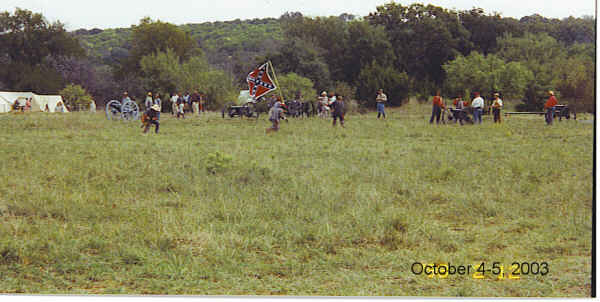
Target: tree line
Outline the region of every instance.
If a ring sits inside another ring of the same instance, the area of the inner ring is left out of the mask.
[[[21,9],[0,14],[0,61],[4,67],[0,72],[0,89],[31,90],[40,93],[56,93],[68,84],[79,84],[100,102],[116,97],[124,91],[141,96],[148,91],[166,93],[199,89],[207,95],[209,107],[215,108],[235,97],[239,89],[244,89],[246,75],[251,69],[268,60],[272,61],[285,89],[286,97],[295,97],[298,91],[307,94],[324,90],[339,91],[355,99],[363,106],[374,106],[375,91],[382,87],[390,98],[390,105],[401,105],[411,96],[426,100],[437,88],[452,97],[478,91],[484,95],[499,91],[506,98],[523,101],[519,108],[523,110],[540,109],[545,91],[551,89],[560,93],[560,98],[583,110],[593,111],[595,96],[595,19],[591,17],[555,19],[534,15],[518,19],[488,13],[478,8],[462,11],[451,10],[431,5],[390,3],[377,7],[374,12],[362,17],[346,14],[328,17],[308,17],[290,11],[277,19],[272,18],[196,24],[176,25],[146,18],[126,29],[83,29],[68,33],[60,22],[50,23],[40,14]]]

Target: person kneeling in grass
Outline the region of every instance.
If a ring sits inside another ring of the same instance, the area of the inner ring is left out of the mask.
[[[343,96],[339,95],[341,96],[337,96],[336,100],[332,103],[330,105],[333,109],[332,113],[333,121],[333,126],[337,125],[336,124],[336,120],[339,118],[341,126],[342,127],[344,127],[344,117],[345,105],[343,100]]]
[[[143,133],[147,133],[153,123],[155,126],[155,133],[158,134],[160,125],[158,120],[158,116],[160,109],[159,105],[154,104],[156,105],[151,106],[151,108],[145,112],[142,118],[142,120],[144,127]]]

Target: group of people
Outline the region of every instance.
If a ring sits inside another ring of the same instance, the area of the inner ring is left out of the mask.
[[[31,104],[32,98],[27,98],[19,97],[19,98],[15,100],[13,109],[16,111],[18,111],[23,112],[32,110],[31,109]]]
[[[344,126],[344,119],[345,111],[344,96],[340,95],[333,92],[329,92],[323,91],[318,98],[318,111],[320,116],[324,118],[328,117],[330,114],[333,119],[333,126],[335,126],[338,119],[342,128]]]
[[[23,113],[27,111],[31,111],[32,107],[32,97],[28,98],[25,98],[21,97],[14,101],[14,107],[13,109],[18,112],[22,112]],[[54,111],[54,112],[58,112],[60,113],[65,112],[65,106],[60,100],[56,105]],[[44,112],[50,112],[50,109],[48,104],[46,104],[44,108]],[[95,104],[92,100],[92,102],[94,105],[94,112],[95,110]]]
[[[205,96],[196,90],[190,95],[187,91],[185,94],[179,93],[174,93],[167,99],[171,104],[171,113],[179,119],[180,118],[185,119],[185,109],[187,104],[191,108],[194,115],[199,116],[201,112],[205,112],[204,100]],[[160,116],[163,106],[163,102],[160,97],[159,93],[152,94],[152,92],[148,92],[144,104],[144,113],[142,116],[142,126],[144,129],[144,133],[146,133],[152,125],[155,125],[155,133],[158,133],[160,125]],[[121,104],[131,100],[129,97],[127,92],[124,92]]]
[[[474,92],[474,98],[470,104],[463,100],[461,96],[454,99],[452,109],[454,120],[462,125],[464,121],[468,120],[467,109],[471,111],[474,124],[481,124],[485,101],[479,92]],[[344,127],[345,104],[343,96],[332,92],[323,91],[318,98],[318,110],[321,117],[332,115],[334,127],[339,119],[341,127]],[[172,113],[178,117],[185,118],[184,105],[190,103],[194,113],[199,115],[201,109],[203,112],[203,96],[196,91],[191,95],[173,94],[170,100],[172,104]],[[158,134],[160,114],[162,103],[157,93],[153,99],[150,91],[145,102],[146,111],[143,118],[144,133],[148,131],[151,125],[156,125],[155,132]],[[273,125],[265,131],[268,133],[280,130],[280,120],[285,119],[284,114],[286,105],[278,95],[269,112],[269,120]],[[447,109],[439,89],[433,99],[433,108],[429,123],[433,125],[434,119],[439,125],[442,111]],[[494,93],[491,107],[494,123],[501,123],[501,111],[503,107],[503,103],[499,93]],[[546,111],[546,124],[552,124],[554,112],[557,101],[553,91],[549,91],[549,98],[544,107]],[[380,88],[376,95],[377,111],[377,119],[386,118],[385,107],[387,96]],[[125,91],[123,102],[128,98]]]
[[[482,123],[483,110],[485,109],[485,101],[479,92],[474,92],[474,98],[470,105],[460,96],[454,99],[453,104],[454,107],[452,111],[455,123],[459,121],[462,126],[464,121],[468,119],[467,112],[466,112],[469,108],[473,115],[473,123],[480,124]],[[429,123],[433,125],[434,119],[438,125],[439,124],[442,111],[447,109],[444,100],[440,95],[440,91],[438,90],[433,98],[432,105],[433,105],[431,117]],[[501,110],[503,107],[503,103],[499,93],[494,93],[494,99],[491,106],[494,122],[495,123],[501,123]]]
[[[452,112],[457,114],[453,114],[455,122],[458,121],[463,125],[463,121],[468,117],[466,111],[469,107],[473,115],[473,123],[481,124],[483,111],[485,107],[485,101],[479,92],[474,92],[474,98],[470,105],[459,97],[455,98],[453,103],[454,107]],[[555,112],[555,108],[558,104],[554,91],[548,91],[548,95],[549,97],[544,106],[546,124],[550,125],[552,124]],[[432,114],[429,122],[432,124],[435,118],[437,124],[439,124],[442,111],[446,109],[445,103],[440,95],[439,89],[433,99],[433,105]],[[494,98],[491,104],[491,112],[493,116],[494,123],[501,123],[501,111],[503,107],[503,103],[499,93],[494,93]]]
[[[332,124],[335,128],[338,120],[340,121],[340,126],[344,128],[345,114],[345,110],[346,110],[343,96],[332,92],[328,93],[324,90],[318,98],[318,107],[319,115],[324,118],[330,115],[334,119]],[[269,111],[269,120],[272,124],[272,127],[266,129],[267,133],[278,131],[280,126],[280,120],[285,119],[284,113],[286,109],[286,105],[282,100],[280,96],[277,96]]]
[[[204,100],[205,96],[197,91],[196,89],[193,94],[190,95],[188,91],[184,94],[180,93],[173,93],[169,99],[171,103],[172,113],[174,115],[178,118],[185,118],[185,106],[187,105],[191,108],[194,115],[199,116],[201,112],[205,112]]]

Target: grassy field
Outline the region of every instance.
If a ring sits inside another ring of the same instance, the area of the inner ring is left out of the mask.
[[[561,296],[582,297],[590,295],[593,182],[593,125],[567,120],[547,128],[541,116],[512,117],[495,126],[487,115],[482,126],[428,125],[429,106],[410,105],[392,112],[388,120],[377,120],[373,114],[347,116],[347,128],[332,128],[328,119],[291,120],[277,133],[265,136],[266,116],[257,121],[221,119],[216,113],[197,119],[176,120],[163,113],[160,134],[141,134],[140,124],[108,121],[99,113],[0,115],[2,156],[0,162],[0,293],[72,294],[299,295],[486,296]],[[471,275],[430,278],[410,272],[413,262],[461,265],[500,262],[507,273],[512,262],[548,262],[549,274],[499,279],[487,272],[481,280]]]

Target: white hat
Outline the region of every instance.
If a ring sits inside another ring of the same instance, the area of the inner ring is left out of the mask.
[[[320,94],[323,95],[327,95],[327,93],[328,92],[324,91]]]
[[[150,108],[154,110],[156,111],[160,111],[160,106],[157,104],[154,105]]]

